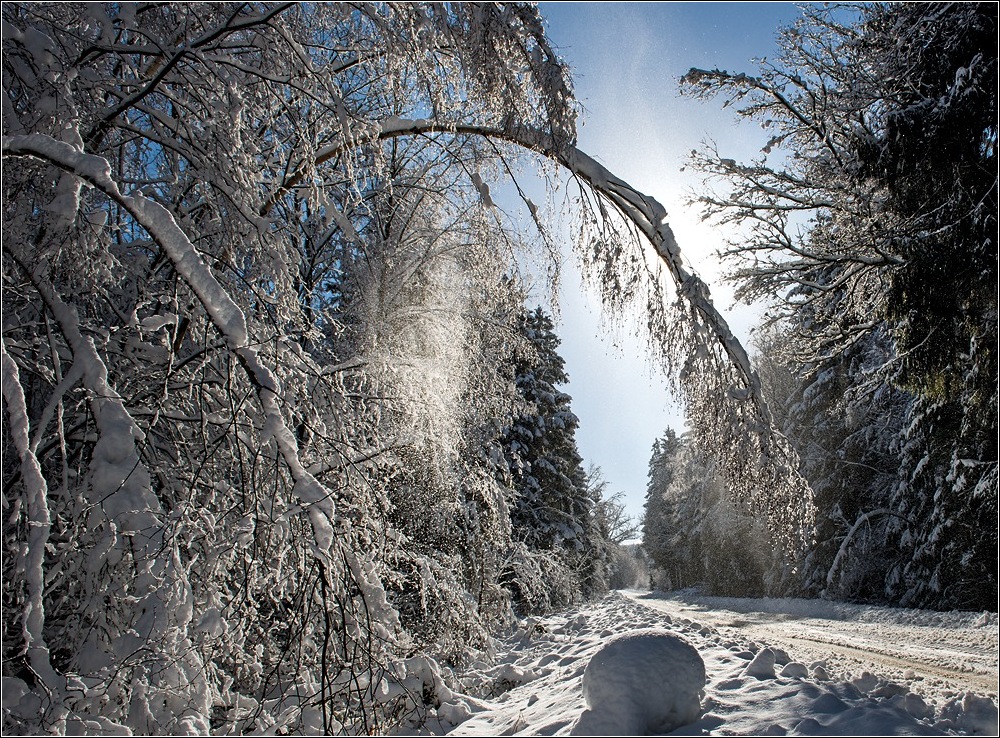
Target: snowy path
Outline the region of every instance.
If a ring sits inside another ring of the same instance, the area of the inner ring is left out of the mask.
[[[708,674],[699,718],[668,735],[997,735],[996,700],[997,618],[996,614],[925,613],[800,600],[729,600],[614,592],[601,601],[539,619],[525,621],[501,643],[496,664],[477,663],[451,680],[454,692],[416,733],[476,736],[515,735],[569,735],[579,728],[585,706],[581,679],[592,656],[615,635],[637,629],[660,628],[682,637],[698,650]],[[676,676],[667,669],[657,676],[669,688]]]
[[[633,600],[652,609],[705,624],[730,637],[781,647],[795,660],[807,663],[823,659],[831,676],[847,680],[866,671],[886,676],[928,699],[938,699],[951,694],[970,691],[998,698],[998,631],[996,617],[965,613],[944,613],[863,606],[807,600],[772,600],[700,597],[692,595],[652,595],[648,592],[630,591],[625,593]]]

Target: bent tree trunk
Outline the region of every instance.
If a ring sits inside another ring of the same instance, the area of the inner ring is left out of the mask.
[[[775,426],[759,378],[742,345],[712,301],[706,282],[686,267],[663,205],[651,196],[643,194],[576,147],[557,142],[550,134],[524,128],[499,129],[477,126],[444,126],[427,119],[407,120],[393,117],[384,121],[376,132],[320,150],[313,165],[321,164],[348,148],[395,137],[440,134],[476,135],[506,141],[556,161],[643,234],[671,276],[678,296],[687,308],[683,345],[666,346],[664,354],[672,357],[686,405],[688,418],[711,454],[718,458],[737,501],[762,516],[792,569],[812,539],[814,507],[810,487],[798,473],[797,457]],[[39,134],[3,138],[4,155],[33,155],[85,180],[127,208],[156,239],[204,303],[213,321],[238,355],[274,425],[281,452],[310,511],[320,551],[329,551],[333,510],[325,509],[329,498],[298,460],[294,442],[274,404],[274,382],[269,370],[259,362],[256,352],[245,345],[245,319],[237,306],[212,277],[169,212],[140,196],[124,197],[107,174],[111,168],[101,159]],[[293,173],[270,201],[297,184],[299,173]]]
[[[659,340],[671,344],[658,347],[667,361],[667,371],[674,375],[684,398],[688,418],[705,450],[718,459],[737,502],[765,522],[785,560],[778,577],[792,576],[813,538],[815,509],[811,489],[800,473],[797,455],[776,427],[758,377],[745,349],[713,302],[706,282],[686,267],[663,205],[654,198],[635,189],[584,152],[543,131],[515,126],[504,129],[470,125],[442,125],[432,120],[391,117],[366,136],[331,145],[319,151],[313,166],[324,163],[351,147],[402,136],[467,135],[505,141],[557,162],[593,193],[600,204],[597,217],[606,218],[610,214],[604,205],[633,225],[643,235],[669,273],[682,307],[673,317],[683,323]],[[293,187],[301,175],[296,171],[286,181],[283,189]]]

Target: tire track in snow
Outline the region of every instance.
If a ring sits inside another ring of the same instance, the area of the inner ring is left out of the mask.
[[[998,679],[996,674],[987,674],[946,667],[920,659],[919,656],[888,653],[884,650],[851,646],[830,638],[792,634],[760,626],[759,632],[765,634],[754,638],[784,649],[798,661],[829,660],[831,650],[844,660],[874,673],[892,677],[894,681],[906,682],[915,692],[922,692],[920,681],[929,681],[933,678],[941,680],[944,688],[958,692],[969,691],[996,697],[998,692]],[[807,658],[800,657],[806,653],[811,655]]]
[[[726,636],[745,641],[750,640],[782,648],[795,660],[800,662],[825,661],[829,671],[839,678],[849,679],[867,671],[890,678],[927,697],[938,698],[950,693],[972,692],[997,697],[998,689],[996,632],[976,633],[949,628],[798,616],[786,613],[736,612],[724,609],[714,610],[676,598],[662,599],[650,598],[647,592],[627,591],[626,595],[635,602],[653,610],[697,622],[717,630]],[[982,642],[969,641],[981,635],[986,636]]]

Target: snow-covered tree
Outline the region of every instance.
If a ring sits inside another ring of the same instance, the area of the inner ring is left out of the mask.
[[[612,493],[600,467],[591,463],[586,472],[588,494],[591,500],[591,511],[584,527],[587,544],[578,570],[582,571],[583,593],[589,598],[600,596],[609,590],[634,586],[645,570],[643,562],[637,559],[631,547],[624,545],[637,537],[639,527],[626,511],[623,492]]]
[[[575,434],[579,421],[571,409],[571,397],[559,388],[569,382],[551,317],[538,307],[524,315],[520,328],[526,340],[529,354],[515,365],[515,383],[526,405],[526,411],[516,418],[508,433],[508,448],[516,492],[512,516],[516,531],[530,547],[549,549],[579,540],[583,532],[580,521],[586,514],[586,478],[582,459],[576,447]]]
[[[671,558],[671,529],[670,524],[673,517],[673,506],[665,493],[672,483],[677,471],[673,461],[681,447],[681,442],[673,429],[667,428],[663,437],[654,440],[647,475],[647,486],[642,523],[642,547],[652,564],[665,572],[672,582],[681,579]]]
[[[375,189],[365,204],[371,218],[359,235],[351,265],[343,265],[342,291],[349,299],[342,309],[343,333],[337,344],[352,344],[372,390],[380,398],[377,431],[381,452],[371,486],[384,492],[387,505],[384,522],[392,532],[384,552],[381,577],[408,633],[423,651],[454,661],[466,648],[484,649],[507,604],[496,586],[500,553],[510,548],[509,517],[505,492],[495,472],[502,422],[512,414],[517,397],[506,366],[510,334],[517,331],[521,297],[503,259],[502,236],[478,201],[478,190],[455,179],[454,164],[413,166],[426,154],[420,142],[396,142],[388,155],[408,166],[391,166],[392,180]]]
[[[898,357],[896,382],[917,396],[909,420],[901,483],[894,500],[903,516],[895,519],[901,546],[912,541],[912,561],[894,570],[889,591],[904,603],[978,609],[995,607],[997,592],[997,526],[983,523],[997,520],[998,478],[997,445],[997,119],[997,7],[978,5],[878,8],[867,21],[866,37],[871,38],[876,72],[894,77],[881,145],[862,161],[888,190],[887,208],[909,226],[895,241],[903,264],[891,274],[887,318],[893,329]]]
[[[521,607],[530,611],[568,604],[583,596],[584,575],[576,567],[585,563],[593,564],[595,556],[603,553],[600,546],[601,536],[592,524],[595,503],[575,440],[575,432],[579,423],[571,408],[571,397],[561,389],[568,381],[552,318],[539,307],[523,314],[519,329],[525,341],[525,353],[514,363],[514,381],[523,403],[523,409],[513,420],[507,432],[504,446],[511,474],[511,511],[512,533],[520,554],[510,562],[509,585]],[[525,559],[535,561],[546,585],[528,584],[536,567],[526,565]],[[541,591],[547,594],[540,602],[529,593]]]
[[[758,75],[694,69],[685,78],[687,89],[699,96],[723,96],[743,117],[760,123],[772,136],[756,160],[740,164],[711,147],[695,156],[695,163],[727,188],[701,196],[706,215],[746,227],[727,250],[742,297],[772,301],[776,317],[787,319],[794,362],[819,376],[870,352],[884,335],[892,341],[882,360],[881,377],[914,396],[898,445],[903,451],[887,526],[907,561],[887,572],[886,590],[895,601],[950,607],[992,607],[996,599],[996,525],[997,504],[996,263],[996,7],[988,4],[873,5],[806,8],[803,19],[781,33],[782,56],[762,63]],[[873,386],[871,366],[844,379],[858,391],[892,393]],[[850,526],[868,523],[877,506],[868,507]]]
[[[817,367],[797,367],[794,362],[784,362],[782,347],[788,341],[781,332],[771,330],[758,335],[756,363],[779,425],[799,454],[802,473],[811,483],[817,508],[815,544],[805,563],[805,588],[811,593],[851,600],[883,601],[886,572],[905,555],[889,538],[888,533],[894,526],[890,500],[898,478],[900,441],[912,396],[891,386],[880,373],[890,349],[882,333],[873,333],[860,340],[840,356]]]
[[[437,122],[495,124],[510,117],[563,136],[572,126],[571,98],[559,92],[566,73],[547,49],[536,10],[525,6],[218,4],[194,5],[4,4],[4,348],[5,442],[4,670],[25,692],[5,716],[14,730],[129,729],[137,733],[236,730],[372,731],[423,702],[422,689],[400,686],[427,676],[401,660],[423,636],[386,596],[390,557],[404,550],[386,520],[399,467],[391,455],[401,439],[389,426],[409,418],[411,448],[443,427],[442,445],[455,455],[456,436],[491,412],[466,413],[476,380],[455,353],[471,347],[481,326],[458,322],[461,345],[442,341],[493,262],[466,261],[484,270],[478,283],[459,271],[461,258],[436,257],[426,273],[402,274],[418,250],[466,249],[461,230],[445,245],[431,207],[413,208],[414,188],[404,178],[447,158],[479,211],[482,191],[471,182],[482,156],[462,138],[406,150],[411,166],[393,172],[392,145],[368,137],[399,115],[434,113]],[[463,491],[472,531],[505,528],[497,494],[481,487]],[[412,228],[382,228],[394,211],[383,188],[396,186]],[[363,340],[382,329],[408,351],[406,365],[392,363],[392,347]],[[432,398],[418,394],[437,357],[448,370]],[[371,292],[369,286],[405,292],[403,300]],[[434,303],[448,290],[457,291],[446,306]],[[446,404],[438,418],[424,400]],[[385,269],[381,282],[362,267]],[[417,311],[436,316],[422,325]]]
[[[737,596],[759,595],[768,590],[767,566],[774,563],[774,546],[767,536],[766,527],[739,510],[712,460],[704,457],[694,439],[687,435],[678,438],[670,428],[664,437],[655,441],[649,467],[649,482],[644,516],[642,548],[654,566],[653,577],[655,585],[669,589],[703,585],[714,594]],[[781,571],[769,573],[772,580],[780,580]]]
[[[609,584],[609,589],[644,589],[651,586],[651,582],[649,560],[641,546],[637,544],[617,545],[612,554]]]
[[[522,152],[531,151],[566,167],[581,188],[581,250],[611,303],[646,294],[652,344],[686,393],[692,422],[717,451],[745,500],[757,499],[793,557],[808,536],[810,501],[787,444],[773,430],[758,378],[697,277],[685,266],[661,204],[642,195],[575,147],[576,109],[566,68],[551,50],[536,6],[519,3],[208,3],[194,4],[4,3],[3,77],[4,678],[12,693],[5,729],[24,732],[380,732],[433,704],[438,675],[419,651],[433,641],[445,652],[501,616],[504,600],[493,543],[509,537],[509,517],[496,484],[499,431],[490,424],[511,402],[489,357],[503,355],[511,294],[496,277],[499,255],[513,271],[518,243],[490,197],[489,183]],[[423,526],[422,540],[404,540],[410,524]],[[441,527],[450,515],[460,515],[459,531]]]

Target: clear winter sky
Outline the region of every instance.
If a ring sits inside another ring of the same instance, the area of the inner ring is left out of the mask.
[[[549,38],[574,71],[575,91],[585,110],[579,133],[579,147],[609,168],[613,173],[664,204],[685,258],[712,288],[712,296],[740,340],[749,341],[749,328],[757,322],[757,310],[734,304],[731,291],[719,281],[720,268],[712,256],[724,238],[698,219],[695,209],[683,204],[688,194],[702,182],[693,170],[681,171],[690,152],[708,138],[716,141],[722,154],[738,160],[755,156],[768,137],[755,125],[736,126],[732,110],[721,108],[721,101],[699,101],[678,96],[678,79],[692,67],[754,72],[753,59],[775,56],[775,30],[794,21],[800,13],[793,3],[552,3],[542,2]],[[580,280],[570,257],[562,280],[561,321],[557,326],[570,383],[573,410],[580,419],[577,440],[583,458],[601,467],[611,492],[625,492],[628,513],[637,519],[643,509],[648,463],[653,442],[668,426],[683,431],[682,412],[666,391],[662,376],[648,366],[645,350],[635,335],[609,333],[602,323],[598,298],[581,295]]]

